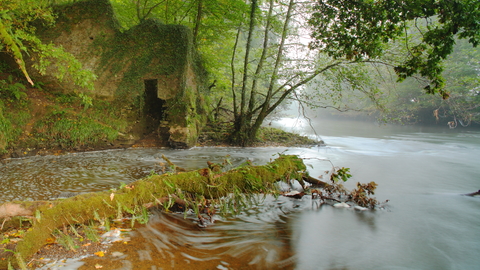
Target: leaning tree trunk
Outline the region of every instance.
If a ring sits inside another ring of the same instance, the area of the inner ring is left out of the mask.
[[[113,217],[126,209],[134,209],[154,205],[162,204],[170,200],[178,200],[178,198],[195,197],[203,197],[207,199],[221,198],[235,192],[248,193],[263,192],[272,188],[275,182],[286,179],[297,179],[301,180],[305,173],[306,167],[301,159],[296,156],[289,156],[283,155],[265,166],[246,166],[226,172],[222,172],[216,169],[217,166],[184,173],[158,175],[136,181],[116,190],[84,194],[63,200],[33,204],[23,204],[24,208],[19,210],[18,214],[35,216],[31,230],[27,231],[22,241],[17,244],[15,251],[15,255],[6,260],[0,262],[0,269],[6,269],[9,261],[15,265],[14,257],[19,260],[28,258],[38,251],[45,243],[55,229],[68,225],[80,224],[100,218],[105,219]],[[6,211],[0,218],[7,218],[16,215],[7,211],[16,203],[7,203],[0,207],[0,216],[2,208]],[[23,206],[19,202],[16,209]]]

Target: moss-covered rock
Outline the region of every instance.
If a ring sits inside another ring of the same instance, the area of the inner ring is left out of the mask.
[[[117,103],[124,107],[134,108],[136,114],[145,114],[146,102],[145,98],[147,90],[156,92],[156,109],[162,112],[153,118],[157,127],[162,120],[163,125],[171,128],[161,130],[170,133],[160,137],[167,138],[172,146],[184,148],[194,146],[200,130],[206,122],[205,104],[199,96],[207,91],[206,82],[207,75],[193,46],[193,38],[189,28],[179,25],[166,25],[154,20],[147,20],[128,30],[120,28],[109,0],[87,0],[59,6],[55,8],[58,18],[54,27],[38,27],[38,33],[44,42],[61,46],[79,60],[85,69],[92,71],[95,75],[94,89],[91,93],[94,97]],[[57,66],[53,62],[47,69],[47,75],[42,75],[30,68],[29,72],[39,81],[45,82],[46,87],[51,91],[66,93],[91,92],[74,84],[74,80],[67,77],[61,80],[51,75]]]

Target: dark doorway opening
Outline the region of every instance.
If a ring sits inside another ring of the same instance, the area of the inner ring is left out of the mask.
[[[165,107],[166,101],[162,99],[158,98],[158,82],[156,79],[144,80],[145,89],[144,100],[145,124],[144,135],[146,135],[145,140],[149,141],[151,140],[150,144],[165,144],[168,142],[169,134],[169,129],[165,114],[166,109]]]
[[[156,79],[144,80],[145,88],[145,113],[147,116],[159,121],[164,119],[164,110],[165,100],[158,98],[158,83]]]

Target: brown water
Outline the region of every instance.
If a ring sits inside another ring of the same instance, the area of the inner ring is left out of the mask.
[[[105,258],[92,257],[84,260],[85,265],[79,269],[90,269],[94,264],[106,265],[106,269],[294,269],[295,256],[289,240],[291,233],[288,220],[288,213],[294,211],[292,202],[284,198],[279,201],[269,197],[257,206],[238,216],[225,219],[218,217],[214,224],[205,228],[201,228],[196,225],[196,221],[190,218],[184,219],[183,214],[167,214],[158,212],[153,214],[148,224],[137,228],[131,236],[131,241],[124,243],[116,243],[109,249]],[[121,256],[115,256],[119,251]]]
[[[330,160],[337,166],[350,167],[354,177],[346,184],[350,189],[358,181],[363,182],[376,181],[379,185],[376,194],[378,200],[390,200],[386,208],[369,211],[335,208],[328,205],[321,206],[305,196],[302,200],[268,198],[236,217],[217,217],[215,223],[205,228],[199,228],[190,216],[154,213],[148,225],[137,228],[130,244],[119,243],[113,247],[123,254],[116,257],[106,256],[104,269],[476,269],[480,261],[480,231],[477,226],[480,222],[480,198],[460,195],[478,190],[480,186],[480,133],[473,131],[416,130],[411,128],[382,128],[372,125],[349,123],[341,123],[344,129],[336,133],[331,129],[321,137],[329,146],[317,148],[196,148],[188,150],[132,149],[8,160],[0,164],[1,200],[53,198],[62,191],[85,192],[108,189],[135,180],[160,169],[161,155],[165,155],[179,166],[191,169],[205,167],[206,161],[221,162],[228,154],[235,166],[249,159],[258,164],[266,163],[281,152],[301,155],[310,166],[310,174],[317,177],[330,169]]]

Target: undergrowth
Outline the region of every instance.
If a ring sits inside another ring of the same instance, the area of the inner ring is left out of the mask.
[[[13,149],[58,148],[93,147],[111,144],[122,133],[127,129],[129,125],[125,112],[118,108],[117,104],[101,100],[95,100],[89,95],[82,93],[51,93],[43,89],[41,82],[37,82],[34,88],[25,86],[25,82],[14,73],[10,72],[8,67],[0,67],[0,154],[6,154]]]
[[[119,131],[103,123],[98,122],[97,120],[84,113],[77,113],[70,109],[64,109],[56,107],[49,112],[42,120],[36,123],[34,136],[49,144],[58,144],[63,147],[72,147],[91,144],[95,144],[103,140],[106,141],[112,141],[116,139]]]

